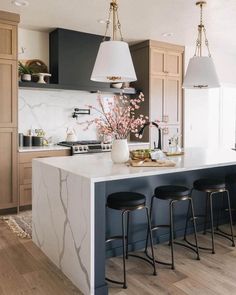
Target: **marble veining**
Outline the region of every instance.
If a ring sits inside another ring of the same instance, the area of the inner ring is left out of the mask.
[[[84,126],[77,124],[97,116],[93,111],[90,116],[87,115],[79,116],[77,120],[72,117],[72,113],[75,107],[82,108],[86,108],[86,105],[92,105],[97,106],[97,94],[92,94],[87,92],[66,90],[62,90],[20,89],[19,92],[19,132],[26,133],[30,128],[35,129],[40,128],[46,131],[46,137],[52,137],[52,142],[56,143],[65,140],[67,128],[75,129],[79,140],[97,139],[97,135],[96,126],[91,126],[88,131],[84,131]],[[113,94],[103,94],[104,97],[111,97]]]
[[[33,175],[33,241],[67,276],[84,294],[93,294],[93,290],[94,279],[91,275],[93,265],[91,241],[91,216],[93,207],[90,201],[90,182],[82,177],[79,177],[61,169],[43,165],[39,162],[34,164]]]

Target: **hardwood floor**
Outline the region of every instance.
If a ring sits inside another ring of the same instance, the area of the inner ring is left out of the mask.
[[[2,221],[0,221],[0,295],[29,295],[33,294],[38,295],[70,295],[81,294],[78,290],[49,260],[33,243],[31,240],[21,239],[17,238],[17,236],[11,232],[7,225]]]
[[[197,262],[195,255],[191,252],[180,246],[176,246],[175,250],[176,264],[176,270],[174,271],[168,268],[158,265],[158,276],[153,276],[151,267],[143,261],[130,257],[127,263],[128,290],[109,284],[109,295],[199,295],[232,295],[236,294],[236,249],[231,247],[229,241],[216,236],[216,254],[214,255],[201,251],[201,260]],[[69,295],[81,294],[78,290],[47,258],[33,243],[31,240],[25,240],[17,238],[9,229],[6,224],[1,221],[0,224],[0,295],[28,295],[32,294],[41,295]],[[107,260],[107,271],[110,277],[122,279],[121,258],[119,257]],[[170,252],[168,245],[159,245],[155,247],[155,252],[158,257],[164,260],[168,260]],[[210,239],[210,235],[204,236],[199,233],[199,239],[201,243],[209,243]]]
[[[175,253],[176,269],[174,271],[167,267],[158,265],[158,276],[153,276],[151,267],[144,262],[140,260],[130,257],[127,263],[127,271],[128,289],[126,290],[110,285],[109,294],[114,295],[138,295],[189,295],[232,295],[236,294],[236,248],[231,247],[231,242],[215,235],[216,241],[216,254],[213,255],[205,251],[200,251],[201,260],[197,261],[194,253],[180,246],[175,245]],[[111,258],[108,263],[108,267],[107,271],[110,277],[112,274],[114,279],[119,277],[122,281],[122,262],[121,258]],[[158,258],[166,261],[170,258],[170,250],[167,244],[155,246],[155,254],[158,255]],[[199,232],[199,243],[210,246],[210,234],[204,236]]]

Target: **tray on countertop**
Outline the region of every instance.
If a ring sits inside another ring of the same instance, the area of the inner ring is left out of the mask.
[[[128,163],[129,166],[136,167],[175,167],[176,165],[176,163],[172,161],[167,159],[165,160],[160,160],[154,161],[150,159],[146,159],[142,160],[130,160]]]

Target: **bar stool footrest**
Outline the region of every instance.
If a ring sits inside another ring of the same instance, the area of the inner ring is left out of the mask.
[[[114,284],[123,285],[123,288],[126,289],[127,289],[127,285],[126,287],[125,282],[122,282],[110,279],[106,277],[105,276],[105,280]]]
[[[157,259],[155,259],[155,263],[168,266],[172,266],[172,263],[169,263],[161,261]],[[145,251],[146,256],[150,259],[152,259],[150,255],[149,255],[147,251]]]
[[[208,251],[212,251],[212,248],[202,247],[203,246],[198,246],[199,249]],[[190,245],[190,246],[195,247],[195,245],[187,240],[187,238],[184,238],[184,241]]]

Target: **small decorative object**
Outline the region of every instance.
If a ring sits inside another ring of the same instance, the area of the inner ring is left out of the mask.
[[[28,60],[26,61],[26,65],[30,67],[32,69],[33,73],[48,73],[48,68],[46,64],[42,61],[38,59],[31,59],[33,60]],[[39,77],[35,75],[31,77],[33,82],[38,82]],[[48,82],[48,77],[45,77],[45,81]]]
[[[114,163],[125,163],[129,158],[129,152],[127,140],[128,136],[132,133],[139,137],[138,131],[148,122],[148,118],[141,114],[135,116],[135,111],[140,109],[140,104],[144,101],[144,97],[142,93],[137,97],[139,98],[129,99],[125,96],[121,95],[115,96],[112,101],[103,100],[99,94],[98,98],[99,108],[94,107],[90,105],[89,108],[95,111],[99,114],[99,117],[89,121],[83,122],[88,126],[84,129],[87,130],[89,126],[95,123],[98,129],[98,133],[104,136],[109,136],[113,138],[112,153],[112,159]]]
[[[123,83],[113,83],[111,84],[112,88],[121,89],[123,85]]]
[[[47,73],[34,73],[33,76],[35,76],[39,77],[38,82],[36,83],[46,84],[45,77],[51,77],[51,74]]]
[[[19,71],[20,76],[22,81],[29,81],[27,82],[31,81],[31,76],[33,72],[30,66],[25,65],[21,62],[19,62],[18,73]]]
[[[76,142],[78,140],[77,137],[75,129],[71,130],[68,128],[67,129],[67,133],[66,131],[67,135],[66,140],[68,142]]]

